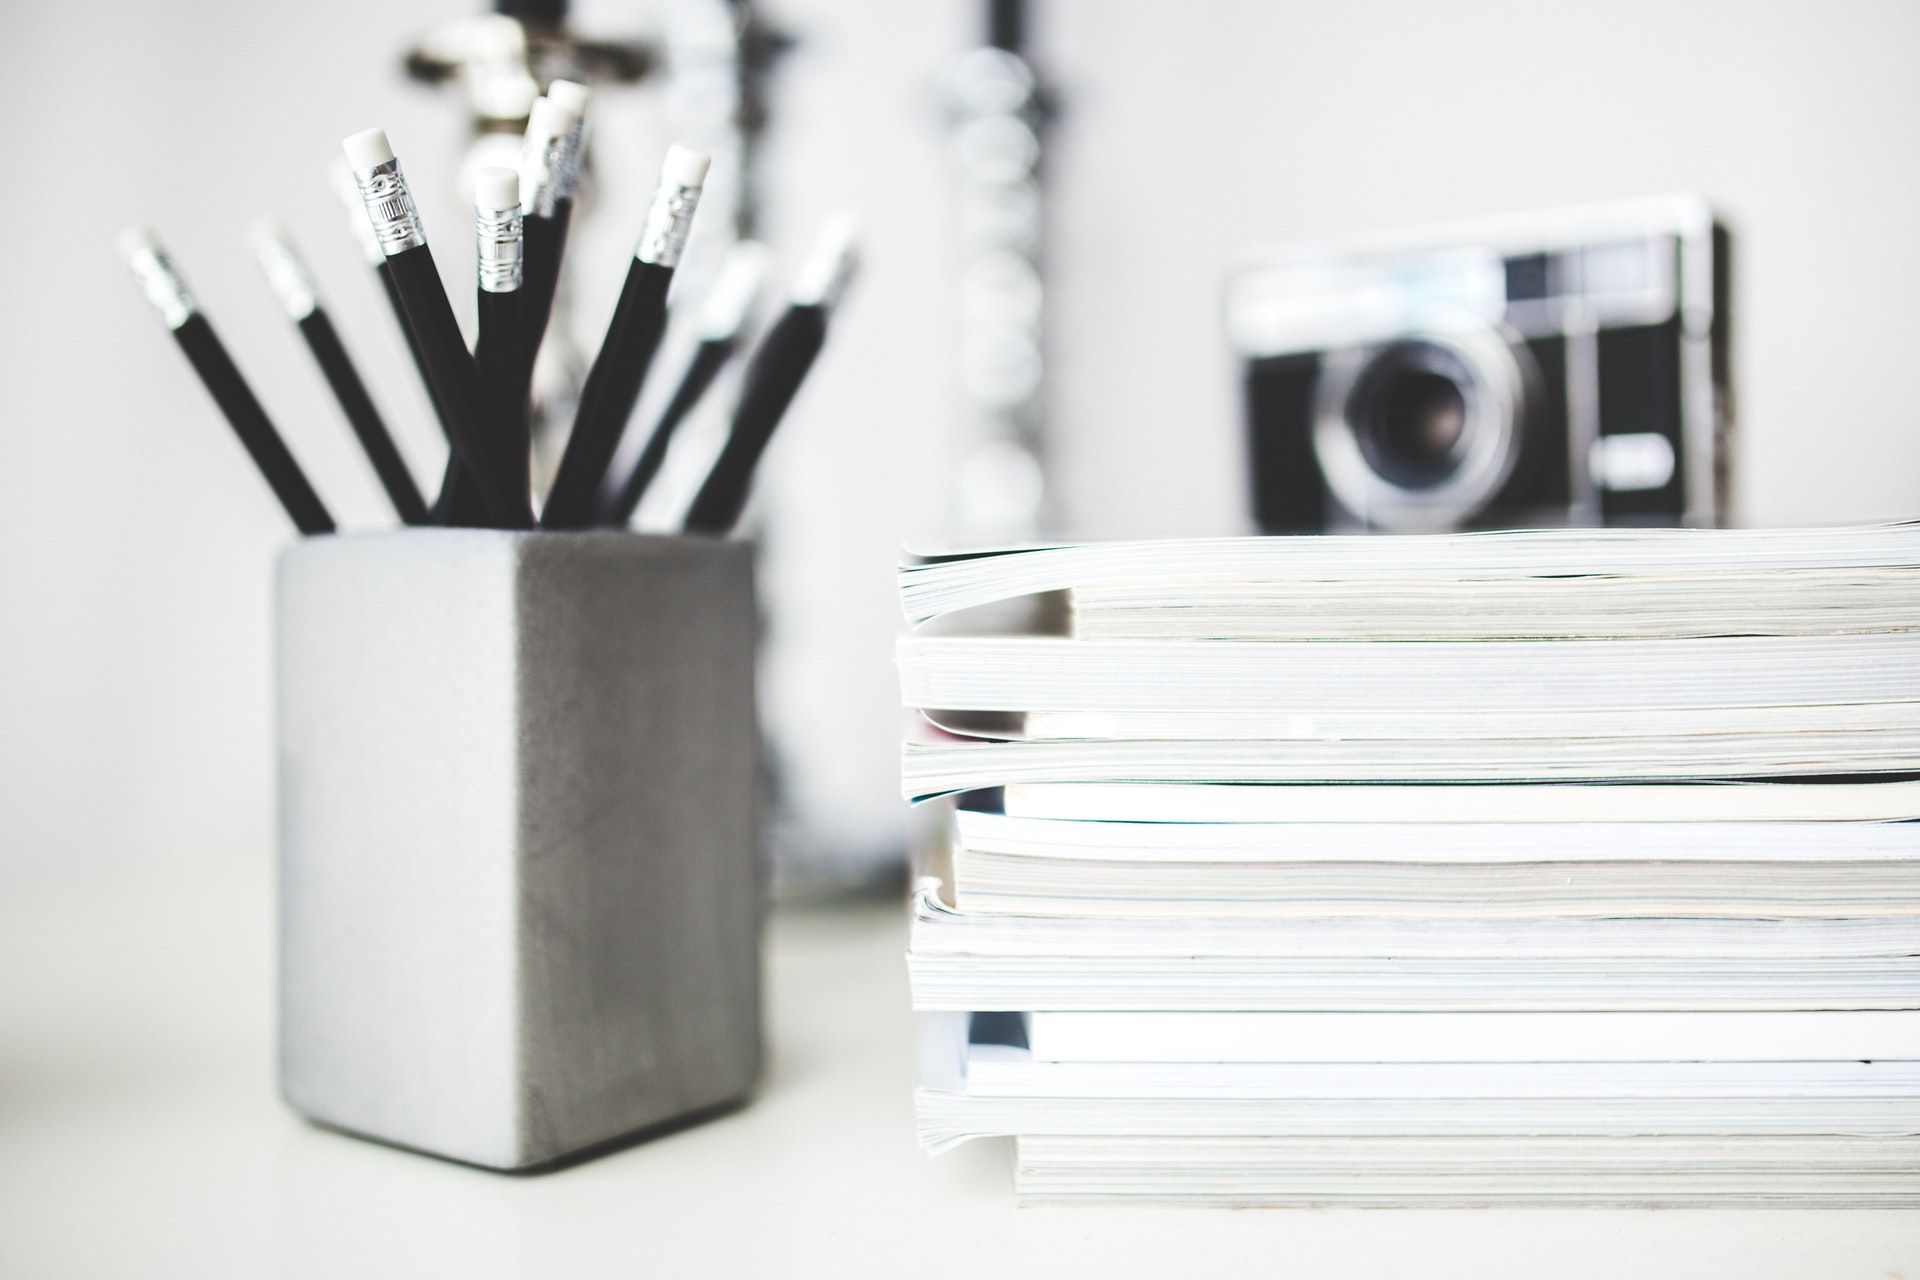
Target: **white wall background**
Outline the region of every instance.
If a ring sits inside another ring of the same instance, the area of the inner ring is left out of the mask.
[[[1694,187],[1716,197],[1738,233],[1738,507],[1747,524],[1920,515],[1920,76],[1920,6],[1901,3],[1167,3],[1037,0],[1039,39],[1066,106],[1052,149],[1053,463],[1064,531],[1139,536],[1243,529],[1233,369],[1220,341],[1216,290],[1228,265],[1259,243],[1441,217]],[[265,855],[270,846],[269,573],[285,524],[126,278],[110,247],[120,225],[152,220],[339,515],[377,524],[382,504],[294,337],[255,278],[241,232],[270,211],[291,222],[423,477],[438,474],[438,446],[323,177],[340,135],[377,121],[387,125],[426,192],[429,224],[451,239],[467,222],[449,183],[429,180],[461,135],[451,103],[399,81],[391,56],[411,33],[462,5],[336,0],[324,6],[221,0],[162,6],[74,0],[5,17],[5,168],[21,184],[0,323],[7,372],[0,462],[0,872],[86,875],[137,859]],[[769,719],[781,732],[812,829],[839,850],[885,847],[897,838],[890,567],[903,539],[938,540],[948,526],[944,426],[952,419],[950,177],[943,152],[941,78],[950,54],[975,27],[972,5],[789,0],[768,8],[804,41],[779,82],[770,228],[789,259],[828,208],[853,206],[868,225],[868,267],[828,356],[768,461]],[[583,328],[602,323],[658,151],[658,96],[644,89],[603,103],[604,218],[574,244],[575,262],[612,264],[582,281]],[[603,0],[576,9],[602,30],[644,26],[651,9]],[[450,276],[465,274],[462,237],[440,255]]]

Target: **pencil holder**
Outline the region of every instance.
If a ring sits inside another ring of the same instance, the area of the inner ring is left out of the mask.
[[[746,1097],[759,1070],[761,884],[753,675],[754,615],[749,547],[735,542],[623,534],[423,530],[304,540],[282,555],[277,582],[280,1067],[282,1095],[300,1115],[338,1130],[493,1169],[531,1170],[725,1107]]]

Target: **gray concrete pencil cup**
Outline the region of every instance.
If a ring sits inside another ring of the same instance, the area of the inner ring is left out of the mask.
[[[421,529],[303,540],[282,555],[277,584],[280,1068],[284,1099],[312,1122],[489,1169],[530,1171],[743,1101],[759,1073],[762,885],[753,673],[755,624],[750,549],[742,543],[676,537]]]

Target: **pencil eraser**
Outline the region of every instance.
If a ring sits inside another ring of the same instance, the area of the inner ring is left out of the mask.
[[[521,205],[520,175],[516,169],[490,165],[479,170],[475,178],[474,202],[477,209],[488,211],[499,211],[516,209]]]
[[[793,302],[800,305],[832,307],[837,301],[857,265],[858,224],[851,215],[841,213],[831,217],[825,222],[796,273],[791,297]]]
[[[697,319],[697,331],[703,341],[731,340],[739,334],[753,310],[771,266],[771,252],[765,245],[752,241],[738,241],[730,246],[709,287]]]
[[[665,184],[687,187],[701,187],[710,166],[710,157],[705,153],[676,144],[669,147],[661,172],[661,180]]]
[[[367,170],[396,159],[395,154],[384,131],[379,128],[371,128],[345,138],[342,143],[343,150],[350,165],[355,171]]]
[[[134,226],[122,230],[115,238],[116,248],[125,259],[131,261],[145,253],[161,253],[161,244],[155,232],[148,226]]]
[[[247,230],[248,243],[258,251],[264,246],[273,245],[286,245],[290,243],[290,238],[283,224],[274,218],[263,218],[254,222]]]
[[[591,92],[587,86],[571,80],[556,79],[549,85],[546,96],[562,109],[570,113],[576,118],[584,118]]]
[[[569,131],[577,118],[549,97],[536,99],[529,113],[526,137],[540,141],[562,137]]]

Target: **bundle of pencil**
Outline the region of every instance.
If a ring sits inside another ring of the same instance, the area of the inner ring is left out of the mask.
[[[481,169],[475,181],[477,340],[469,347],[445,291],[406,176],[384,130],[369,129],[344,140],[352,227],[382,286],[449,447],[437,496],[428,503],[287,234],[268,225],[255,233],[255,250],[268,282],[298,330],[401,522],[528,530],[628,528],[680,428],[741,352],[765,275],[766,249],[737,243],[724,260],[698,319],[694,347],[642,448],[624,467],[621,444],[669,325],[669,294],[692,228],[710,162],[704,154],[678,145],[669,149],[615,309],[587,377],[554,482],[536,512],[531,480],[531,397],[534,367],[550,320],[582,161],[588,90],[570,81],[555,81],[530,112],[520,167]],[[725,536],[740,522],[761,456],[824,344],[829,317],[855,262],[850,223],[835,219],[797,275],[789,305],[746,357],[725,443],[678,526],[686,532]],[[300,534],[331,534],[336,523],[150,230],[138,228],[123,235],[120,248],[142,287]]]

